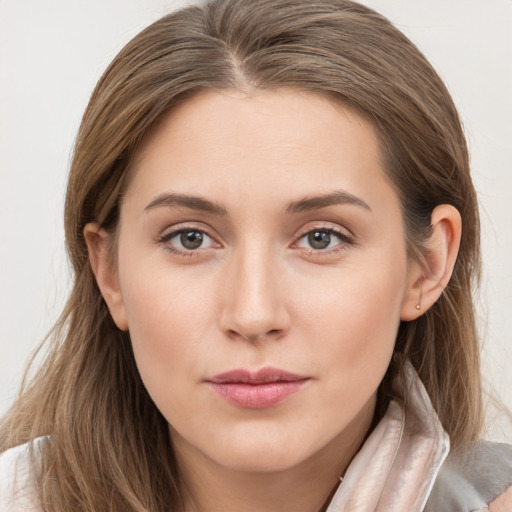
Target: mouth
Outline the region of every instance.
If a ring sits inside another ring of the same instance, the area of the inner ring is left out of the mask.
[[[242,369],[237,369],[214,376],[206,381],[216,393],[233,405],[244,408],[253,409],[263,409],[275,406],[290,396],[298,392],[311,378],[307,376],[291,373],[280,369],[268,367],[255,372]]]

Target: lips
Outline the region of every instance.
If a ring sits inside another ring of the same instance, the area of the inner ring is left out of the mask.
[[[280,369],[267,367],[255,372],[242,369],[238,369],[223,373],[207,380],[214,391],[233,405],[244,408],[255,409],[262,409],[274,406],[299,391],[310,379],[309,377],[288,372]]]

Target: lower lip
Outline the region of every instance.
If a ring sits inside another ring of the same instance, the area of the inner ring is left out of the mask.
[[[233,383],[210,383],[213,389],[230,403],[239,407],[253,409],[262,409],[271,407],[277,405],[291,395],[297,393],[309,379],[303,379],[294,381],[285,381],[255,384],[241,383],[237,382]]]

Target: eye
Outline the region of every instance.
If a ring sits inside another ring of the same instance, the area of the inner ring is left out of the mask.
[[[182,253],[195,251],[201,249],[206,249],[212,247],[214,243],[213,239],[204,232],[198,229],[190,228],[189,229],[183,228],[163,235],[159,240],[160,243],[164,244],[168,251]]]
[[[201,232],[197,231],[183,231],[174,238],[179,238],[179,243],[186,249],[192,250],[200,248],[203,243],[205,239],[205,234]]]
[[[315,229],[308,232],[301,236],[297,244],[300,247],[311,249],[318,251],[326,250],[334,248],[344,243],[351,243],[351,240],[345,235],[333,229],[324,228],[322,229]]]

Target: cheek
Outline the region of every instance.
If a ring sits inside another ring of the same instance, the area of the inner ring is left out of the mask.
[[[401,307],[405,291],[405,265],[382,265],[383,270],[373,270],[367,266],[359,268],[334,269],[320,281],[303,279],[303,286],[294,293],[295,307],[297,311],[296,317],[307,327],[317,329],[323,334],[345,339],[347,348],[352,344],[354,349],[363,348],[364,345],[376,343],[380,340],[394,338],[400,318]]]
[[[328,369],[329,383],[330,389],[341,389],[343,396],[353,397],[355,403],[367,400],[378,386],[386,371],[393,352],[400,319],[401,307],[404,295],[406,278],[405,260],[393,263],[355,268],[335,269],[336,275],[331,276],[321,287],[308,288],[308,293],[303,293],[296,303],[298,321],[301,325],[307,339],[312,340],[310,357],[321,369]]]
[[[147,265],[144,271],[130,271],[130,266],[126,267],[125,279],[121,279],[123,298],[128,320],[128,325],[136,362],[141,377],[151,397],[170,422],[174,421],[172,411],[176,409],[174,402],[179,401],[183,393],[170,392],[170,390],[184,389],[193,384],[190,379],[200,374],[200,365],[209,355],[210,345],[203,343],[209,323],[210,301],[201,283],[180,282],[180,276]],[[185,401],[178,407],[186,412],[189,407]],[[202,358],[197,357],[198,351],[202,352]]]

